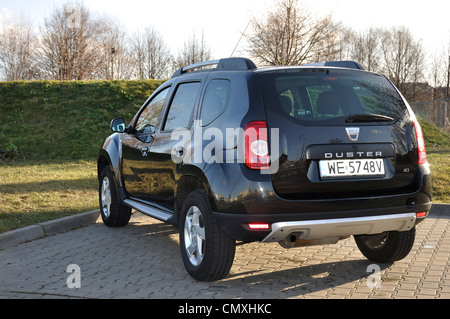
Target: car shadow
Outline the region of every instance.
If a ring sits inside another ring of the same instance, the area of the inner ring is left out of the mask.
[[[449,204],[433,203],[433,205],[429,213],[428,218],[433,218],[450,219],[450,206]]]
[[[338,261],[329,261],[325,258],[315,257],[313,261],[309,260],[308,253],[303,257],[301,252],[295,253],[294,257],[288,252],[296,249],[287,250],[275,244],[261,248],[259,243],[252,243],[253,248],[268,252],[267,260],[264,256],[257,257],[261,262],[242,267],[246,249],[245,245],[238,246],[234,263],[228,276],[220,281],[210,282],[198,282],[189,276],[184,268],[181,258],[178,237],[178,228],[158,221],[151,223],[129,221],[129,225],[123,228],[124,236],[133,236],[133,246],[128,247],[128,253],[148,258],[152,264],[147,265],[152,271],[152,276],[159,278],[167,283],[167,291],[172,286],[189,286],[198,289],[200,298],[208,298],[212,295],[216,298],[286,298],[298,296],[348,284],[366,286],[366,282],[373,272],[369,271],[369,265],[374,264],[362,257]],[[183,292],[173,290],[174,298],[183,298]],[[379,272],[389,267],[393,264],[378,264]],[[149,283],[147,289],[152,290],[152,283]],[[241,252],[240,247],[244,247]]]
[[[261,298],[272,298],[276,296],[280,298],[288,298],[321,291],[341,286],[345,286],[350,290],[360,285],[366,286],[367,282],[372,283],[370,277],[374,272],[368,271],[373,263],[364,259],[359,260],[346,260],[333,262],[319,261],[317,264],[293,266],[291,268],[280,270],[270,270],[270,266],[266,269],[262,269],[255,271],[248,271],[247,273],[233,272],[225,279],[220,283],[225,286],[229,285],[233,286],[237,285],[241,289],[250,293],[260,292]],[[393,264],[378,264],[378,270],[381,271],[391,266]]]

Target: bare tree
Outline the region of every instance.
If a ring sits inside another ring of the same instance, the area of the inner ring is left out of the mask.
[[[192,36],[184,43],[183,48],[179,52],[177,57],[174,62],[174,68],[177,68],[197,63],[199,62],[211,60],[211,50],[205,41],[203,31],[200,39],[197,39],[195,31]]]
[[[425,76],[425,66],[426,68],[424,49],[423,51],[422,43],[418,42],[415,48],[416,52],[415,57],[412,64],[411,76],[410,81],[412,84],[408,93],[408,90],[406,93],[411,102],[415,102],[421,94],[420,90],[421,86],[421,82],[424,82]]]
[[[449,99],[450,97],[450,41],[449,44],[448,44],[445,57],[449,56],[447,57],[449,58],[444,60],[446,60],[446,63],[444,63],[444,66],[447,71],[446,88],[446,99]]]
[[[87,8],[80,4],[67,3],[60,8],[55,8],[49,17],[45,20],[41,29],[41,67],[45,77],[60,80],[77,80],[94,78],[101,63],[101,47],[98,40],[99,28],[98,22],[93,18]]]
[[[353,30],[347,27],[341,22],[334,22],[330,20],[328,29],[327,34],[317,45],[317,49],[315,53],[315,57],[313,59],[315,62],[339,60],[348,60],[350,53],[349,44],[352,38],[353,34]]]
[[[101,49],[101,56],[102,54],[101,65],[97,77],[105,79],[126,79],[131,78],[133,71],[133,61],[128,39],[124,27],[118,23],[107,17],[99,18],[99,34],[98,39]]]
[[[440,94],[439,89],[442,85],[443,84],[442,80],[445,73],[442,67],[442,57],[438,52],[434,52],[432,56],[431,57],[431,62],[430,75],[431,85],[433,88],[433,95],[432,100],[437,99]]]
[[[374,72],[380,71],[381,65],[380,61],[382,60],[381,42],[382,38],[383,30],[378,28],[372,28],[362,31],[358,33],[355,32],[350,42],[350,59],[357,61],[363,65],[367,71],[376,71]]]
[[[332,39],[336,30],[336,25],[332,21],[331,15],[318,19],[312,18],[312,14],[298,4],[298,0],[283,0],[278,2],[273,12],[269,12],[265,19],[261,21],[252,17],[251,24],[253,31],[251,35],[247,37],[250,46],[249,53],[260,63],[274,65],[289,65],[298,64],[323,58],[336,53],[336,42]]]
[[[37,78],[39,70],[36,65],[36,56],[35,52],[37,41],[37,36],[33,31],[31,26],[22,20],[18,21],[14,21],[9,24],[5,23],[0,32],[0,71],[2,72],[4,80],[31,80]]]
[[[443,47],[440,49],[435,51],[431,56],[431,60],[430,73],[429,75],[433,89],[433,99],[449,98],[450,67],[450,44],[447,48]]]
[[[385,30],[381,45],[384,61],[384,71],[391,79],[398,88],[407,96],[407,82],[416,82],[422,79],[423,75],[424,62],[424,52],[421,42],[414,39],[410,31],[406,27],[400,26],[402,27],[393,27],[391,30]]]
[[[134,61],[137,73],[137,77],[141,79],[147,78],[148,79],[162,79],[168,76],[171,70],[172,56],[161,34],[153,27],[147,27],[143,33],[137,32],[133,35],[131,47],[134,57]]]

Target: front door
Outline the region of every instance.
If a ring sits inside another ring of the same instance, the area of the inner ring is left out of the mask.
[[[133,128],[133,132],[129,134],[124,133],[123,140],[122,156],[123,174],[124,183],[127,193],[136,198],[150,202],[152,202],[151,195],[151,183],[148,168],[149,151],[153,142],[155,133],[160,120],[160,114],[163,108],[169,88],[165,88],[153,97],[141,112]]]

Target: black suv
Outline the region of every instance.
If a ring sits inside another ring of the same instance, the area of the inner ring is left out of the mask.
[[[226,277],[233,263],[236,242],[279,242],[285,249],[304,245],[333,243],[353,235],[363,255],[375,262],[391,262],[404,258],[411,250],[415,237],[415,225],[426,217],[431,207],[431,180],[421,128],[406,100],[385,76],[366,71],[355,61],[337,61],[291,67],[257,68],[252,61],[242,58],[229,58],[195,64],[180,69],[151,95],[126,127],[124,118],[116,118],[111,123],[112,135],[106,139],[98,158],[99,198],[101,215],[105,224],[112,227],[127,225],[132,209],[179,227],[180,253],[188,273],[197,280],[217,280]]]

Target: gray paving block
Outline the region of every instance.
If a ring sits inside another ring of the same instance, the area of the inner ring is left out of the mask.
[[[433,203],[430,213],[437,214],[446,215],[450,215],[450,204],[446,203]]]

